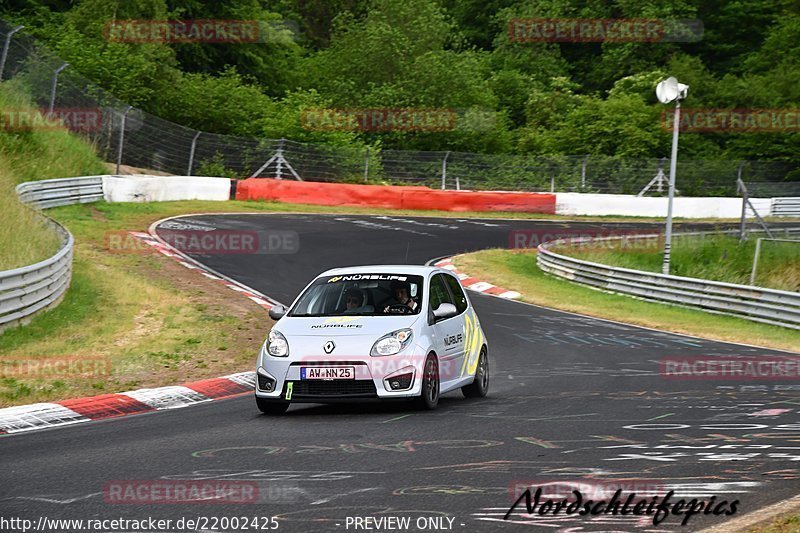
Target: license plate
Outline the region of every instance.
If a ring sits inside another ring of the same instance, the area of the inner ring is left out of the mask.
[[[343,379],[355,379],[355,367],[351,366],[340,366],[338,367],[301,367],[301,379],[320,379],[324,380]]]

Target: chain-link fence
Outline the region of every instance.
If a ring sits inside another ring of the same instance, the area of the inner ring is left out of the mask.
[[[604,156],[546,156],[452,152],[384,150],[303,143],[286,140],[244,138],[198,131],[182,126],[129,106],[93,83],[18,28],[0,21],[0,79],[5,84],[17,85],[43,112],[74,119],[70,127],[92,141],[101,157],[116,164],[179,175],[253,176],[335,182],[358,182],[423,185],[438,188],[616,193],[623,194],[666,194],[665,161],[657,159],[627,159]],[[683,196],[703,196],[736,195],[736,179],[740,174],[754,196],[800,196],[800,165],[773,161],[691,160],[680,159],[678,163],[677,189]]]

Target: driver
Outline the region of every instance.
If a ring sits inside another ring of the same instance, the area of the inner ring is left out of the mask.
[[[389,300],[384,310],[385,313],[390,312],[390,307],[397,305],[406,305],[411,311],[415,311],[418,305],[411,296],[410,285],[408,282],[402,282],[396,281],[391,283],[391,287],[393,294],[393,300]]]

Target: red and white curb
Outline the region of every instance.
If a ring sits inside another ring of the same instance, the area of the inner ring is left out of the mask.
[[[0,434],[10,434],[81,423],[154,411],[179,408],[254,392],[256,373],[251,371],[175,386],[169,386],[73,399],[50,403],[41,403],[0,409]],[[185,267],[197,271],[205,277],[219,282],[248,298],[266,310],[278,304],[276,301],[244,285],[220,275],[165,243],[154,234],[156,223],[151,228],[153,234],[142,232],[128,232],[133,236],[150,246],[162,254],[175,260]]]
[[[232,280],[223,277],[212,271],[200,263],[181,253],[162,241],[156,236],[149,233],[132,231],[128,233],[137,238],[162,254],[175,260],[185,267],[197,271],[207,278],[220,282],[229,288],[245,296],[266,310],[270,309],[279,303],[270,298],[246,286]]]
[[[0,409],[0,433],[12,434],[52,427],[69,425],[160,410],[180,408],[200,403],[223,399],[246,393],[252,393],[255,387],[255,372],[243,372],[222,377],[204,380],[177,386],[170,386],[67,400],[51,403],[41,403]]]
[[[515,291],[508,290],[470,276],[462,272],[459,272],[453,263],[452,257],[437,261],[433,265],[451,271],[458,276],[464,287],[470,290],[502,298],[514,300],[521,298],[521,294]]]

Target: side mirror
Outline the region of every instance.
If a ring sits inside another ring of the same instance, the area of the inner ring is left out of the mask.
[[[270,318],[277,321],[282,318],[286,314],[287,310],[285,306],[281,305],[278,305],[271,308],[268,313]]]
[[[457,315],[458,313],[456,306],[450,303],[441,303],[438,308],[433,311],[433,314],[436,321],[446,319]]]

